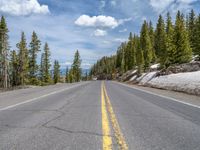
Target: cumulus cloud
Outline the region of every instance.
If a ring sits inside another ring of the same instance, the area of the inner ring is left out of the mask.
[[[179,9],[182,10],[186,10],[190,8],[191,8],[191,4],[199,0],[150,0],[150,4],[156,12],[161,13],[167,10],[172,10],[172,11],[174,10],[175,11]]]
[[[103,36],[107,35],[107,32],[103,30],[99,29],[98,29],[94,31],[94,36]]]
[[[40,5],[38,1],[36,0],[0,0],[0,12],[5,13],[12,15],[18,16],[22,15],[39,14],[48,14],[50,12],[47,5]]]
[[[97,16],[93,16],[91,17],[87,15],[81,15],[75,22],[75,24],[79,26],[92,27],[96,27],[111,28],[113,29],[126,22],[131,20],[131,18],[123,19],[118,20],[113,17],[109,16],[102,16],[104,15]]]
[[[87,15],[81,15],[75,22],[76,25],[88,27],[101,27],[112,28],[116,28],[119,24],[117,20],[113,17],[109,16],[102,16],[104,15],[97,16],[93,16],[91,17]]]

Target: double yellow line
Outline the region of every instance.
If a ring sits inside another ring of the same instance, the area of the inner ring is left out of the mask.
[[[111,130],[110,128],[112,127],[116,141],[119,147],[119,149],[124,150],[128,150],[128,146],[127,145],[124,137],[122,133],[118,122],[112,107],[111,102],[106,90],[104,82],[102,82],[101,87],[101,102],[102,108],[101,106],[102,112],[102,123],[103,141],[103,150],[112,150],[112,143]]]

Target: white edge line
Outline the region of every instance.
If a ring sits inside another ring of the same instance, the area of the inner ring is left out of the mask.
[[[0,111],[2,111],[10,109],[15,107],[21,105],[31,102],[35,101],[42,98],[55,94],[65,91],[72,89],[81,85],[83,84],[78,84],[80,85],[77,85],[63,89],[58,91],[52,92],[48,94],[43,95],[36,98],[30,99],[23,102],[8,106],[4,108],[0,108]]]
[[[176,98],[169,97],[162,95],[157,94],[152,92],[137,88],[131,86],[124,83],[117,82],[115,81],[114,83],[120,84],[120,85],[134,89],[140,91],[150,94],[152,94],[152,95],[161,97],[167,99],[177,102],[187,105],[197,108],[200,108],[200,106],[185,102],[184,102],[180,100],[174,99]]]

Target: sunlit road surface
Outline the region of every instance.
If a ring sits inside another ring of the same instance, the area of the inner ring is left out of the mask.
[[[124,150],[128,149],[135,150],[200,150],[200,108],[193,105],[188,105],[172,99],[155,95],[114,82],[108,81],[93,81],[91,82],[85,82],[74,84],[63,84],[52,86],[26,89],[3,93],[0,94],[0,150],[90,150],[103,150],[120,149]]]

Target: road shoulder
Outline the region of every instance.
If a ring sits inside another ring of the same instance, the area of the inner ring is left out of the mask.
[[[167,90],[159,89],[148,87],[142,86],[131,84],[124,83],[120,82],[114,81],[116,83],[127,86],[133,88],[145,91],[150,92],[154,94],[175,99],[184,103],[187,103],[198,106],[200,107],[200,98],[199,96],[191,95],[180,92],[171,91]]]

